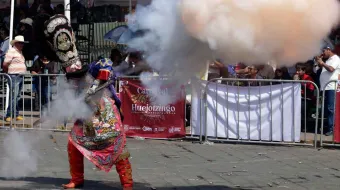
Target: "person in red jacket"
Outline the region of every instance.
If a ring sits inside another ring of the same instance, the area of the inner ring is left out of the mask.
[[[314,93],[315,87],[313,83],[310,83],[315,81],[313,79],[313,78],[307,74],[306,75],[307,65],[304,63],[297,63],[296,68],[296,73],[293,78],[295,80],[312,81],[310,82],[303,83],[301,85],[301,95],[302,99],[301,103],[302,109],[302,116],[304,117],[306,113],[307,118],[309,116],[311,116],[312,112],[311,114],[312,109],[315,104],[316,96],[315,98]]]
[[[307,74],[306,75],[307,65],[304,63],[297,63],[296,68],[296,73],[294,77],[295,80],[301,80],[314,82],[313,78]],[[314,99],[314,93],[315,87],[312,83],[308,82],[309,83],[305,82],[307,83],[302,83],[301,92],[302,98],[304,98],[305,94],[308,99]],[[305,89],[306,87],[306,91]]]

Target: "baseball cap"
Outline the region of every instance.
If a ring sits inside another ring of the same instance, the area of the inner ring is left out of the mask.
[[[322,45],[322,50],[329,49],[329,50],[333,50],[334,48],[334,46],[329,38],[327,38],[323,40]]]

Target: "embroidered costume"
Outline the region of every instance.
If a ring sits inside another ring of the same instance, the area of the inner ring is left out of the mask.
[[[116,164],[116,169],[120,177],[121,183],[124,188],[132,187],[132,175],[131,165],[128,159],[130,155],[125,146],[126,142],[126,139],[120,116],[121,114],[119,110],[120,106],[120,102],[116,95],[112,84],[107,88],[111,90],[104,93],[99,102],[92,104],[95,108],[94,114],[91,120],[78,120],[75,124],[70,134],[68,147],[72,178],[71,182],[75,184],[83,184],[84,178],[83,163],[82,159],[83,155],[100,169],[109,172],[114,164]],[[108,59],[102,59],[97,62],[90,65],[89,73],[93,76],[95,80],[87,93],[92,94],[100,85],[109,80],[112,73],[112,62]]]
[[[46,15],[38,17],[36,29],[42,28],[40,23],[44,23],[43,32],[46,44],[40,45],[40,51],[44,52],[47,57],[51,58],[55,58],[61,63],[66,75],[69,80],[76,80],[79,82],[85,82],[85,78],[90,76],[94,79],[91,86],[87,91],[88,96],[87,101],[90,107],[94,109],[92,118],[80,119],[76,121],[68,139],[68,153],[70,166],[71,180],[69,184],[63,185],[66,189],[70,188],[81,187],[84,183],[84,162],[83,157],[85,157],[93,163],[99,169],[108,173],[115,164],[121,183],[124,189],[132,189],[133,183],[131,165],[129,161],[130,155],[126,148],[126,138],[122,124],[122,115],[120,111],[120,101],[116,94],[113,83],[98,92],[99,87],[107,82],[112,80],[113,73],[112,68],[112,61],[108,59],[102,59],[89,65],[82,65],[80,61],[76,47],[74,34],[69,22],[65,16],[61,15],[54,16],[47,19]],[[36,35],[42,34],[36,31]],[[43,49],[49,46],[49,50]],[[46,22],[43,22],[44,18]]]

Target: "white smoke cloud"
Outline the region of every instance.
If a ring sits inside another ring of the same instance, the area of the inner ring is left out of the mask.
[[[13,130],[6,134],[3,144],[4,152],[0,153],[3,155],[3,160],[1,160],[1,164],[0,173],[1,177],[10,178],[19,178],[26,177],[37,171],[39,158],[38,152],[34,151],[34,147],[38,146],[42,139],[47,137],[49,133],[36,131],[32,133],[28,132],[20,132]],[[88,118],[92,116],[92,112],[89,106],[85,102],[85,92],[77,93],[75,88],[72,83],[66,81],[60,78],[58,81],[58,97],[50,103],[50,109],[44,108],[43,115],[41,126],[43,128],[55,128],[57,123],[63,123],[64,120],[72,117],[73,119],[82,118]],[[90,83],[83,81],[80,84],[84,86],[80,88],[82,91],[86,90]],[[93,96],[95,102],[102,96],[101,92]]]
[[[205,66],[207,60],[212,58],[212,54],[210,48],[204,43],[188,35],[184,26],[181,20],[176,1],[160,1],[153,1],[151,5],[144,7],[141,6],[137,7],[136,14],[128,16],[129,25],[133,30],[137,25],[139,29],[144,29],[151,30],[145,36],[132,40],[129,44],[130,48],[141,50],[146,53],[146,60],[148,64],[162,76],[168,76],[172,78],[171,82],[164,80],[157,80],[153,81],[148,79],[149,74],[142,75],[142,82],[151,90],[156,98],[158,104],[168,104],[177,99],[174,96],[180,87],[184,82],[189,80],[194,75],[192,74],[200,73]],[[171,91],[173,95],[166,96],[164,95],[160,96],[156,93],[161,88],[169,84],[167,83],[171,83]]]
[[[140,29],[150,30],[147,34],[131,41],[128,45],[132,48],[144,51],[146,55],[146,61],[154,70],[159,71],[161,75],[166,75],[174,78],[171,91],[176,91],[180,85],[185,84],[191,78],[202,72],[206,67],[206,62],[216,57],[223,59],[225,63],[244,62],[248,64],[261,64],[274,61],[280,66],[291,66],[297,62],[307,60],[320,53],[320,47],[324,38],[328,35],[332,28],[339,20],[339,3],[335,0],[216,0],[153,0],[151,4],[145,7],[141,6],[137,7],[135,14],[128,16],[129,25],[133,30]],[[165,85],[165,81],[150,82],[144,78],[143,83],[149,88],[155,91]],[[154,94],[158,99],[158,103],[172,103],[177,99],[172,97],[158,96]],[[150,77],[146,73],[144,76]]]
[[[55,127],[56,123],[63,123],[67,119],[71,118],[75,119],[82,118],[87,118],[91,117],[93,112],[85,101],[85,97],[86,93],[83,93],[91,83],[87,84],[84,80],[79,83],[82,87],[80,86],[81,92],[77,92],[75,85],[72,81],[67,81],[63,78],[58,78],[58,85],[57,97],[50,103],[49,107],[44,108],[43,112],[43,116],[42,120],[45,121],[40,125],[44,128],[48,128]]]
[[[217,52],[219,56],[229,62],[238,62],[240,61],[252,64],[264,63],[272,60],[276,61],[279,65],[290,66],[300,61],[305,61],[319,53],[321,43],[335,25],[339,23],[339,4],[337,0],[262,0],[198,0],[194,1],[186,0],[182,0],[180,8],[183,20],[190,34],[198,39],[209,44],[210,47]]]
[[[37,171],[38,167],[38,152],[34,151],[33,147],[38,145],[40,138],[36,133],[19,132],[15,130],[11,130],[6,136],[3,143],[3,148],[4,152],[2,152],[3,158],[1,161],[1,166],[0,173],[1,177],[10,178],[17,178],[26,177]]]

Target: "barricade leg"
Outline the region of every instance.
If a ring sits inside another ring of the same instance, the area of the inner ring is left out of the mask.
[[[9,107],[10,92],[10,86],[8,82],[6,84],[6,99],[5,102],[6,100],[5,106],[5,111],[6,109],[5,113],[6,111],[5,115],[7,115],[7,110]]]

